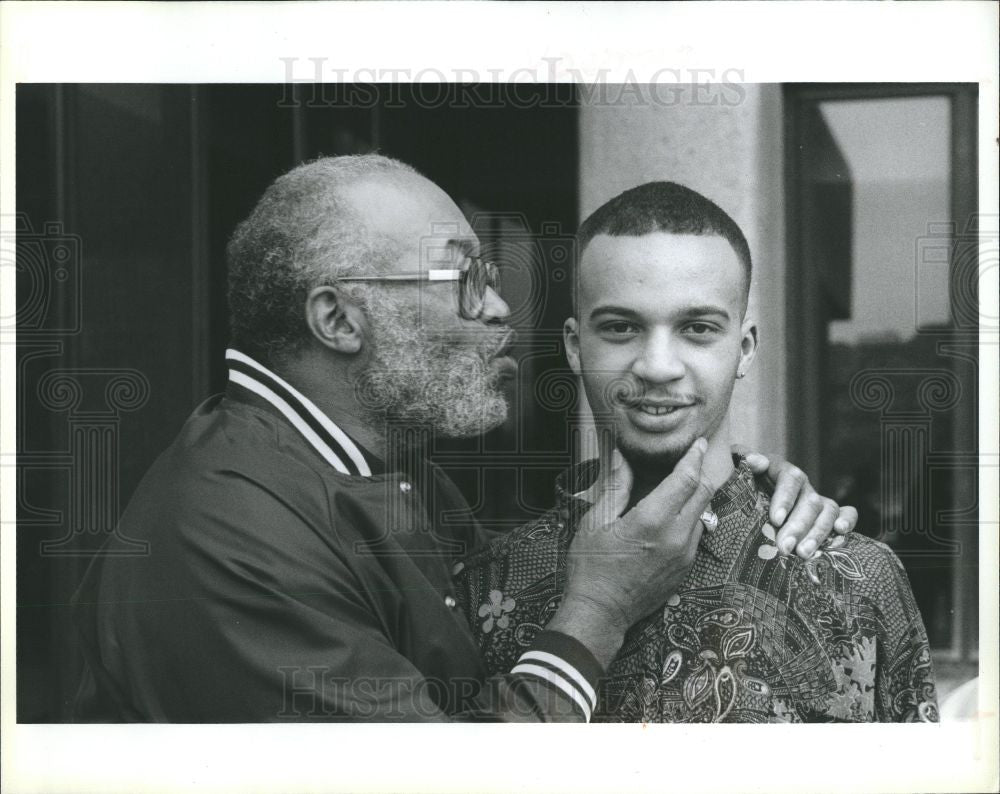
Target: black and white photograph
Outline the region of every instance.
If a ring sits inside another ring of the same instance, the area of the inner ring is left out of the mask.
[[[415,4],[317,4],[338,34],[329,50],[270,46],[256,71],[214,57],[203,29],[177,60],[120,72],[10,58],[3,77],[3,726],[5,791],[147,790],[527,790],[514,758],[531,754],[541,790],[661,790],[669,778],[640,778],[623,752],[671,762],[671,747],[688,747],[680,790],[996,791],[997,348],[996,65],[976,38],[985,73],[947,68],[849,70],[825,60],[822,76],[777,57],[778,71],[692,55],[679,36],[661,61],[643,36],[587,59],[563,42],[486,69],[479,60],[442,62],[427,42],[398,59],[384,41],[368,63],[337,50],[357,30],[356,54],[391,14],[410,20]],[[492,38],[527,23],[600,26],[612,4],[428,4],[441,36]],[[121,3],[123,31],[166,20],[173,36],[196,4]],[[704,12],[711,4],[620,4],[621,30]],[[472,756],[458,772],[387,773],[444,743]],[[590,780],[573,788],[536,771],[552,760],[590,753]],[[799,769],[834,769],[810,781],[751,766],[776,763],[785,746]],[[996,6],[968,3],[954,13],[996,23]],[[264,16],[234,51],[275,34]],[[61,46],[65,3],[44,5]],[[294,19],[300,34],[312,4],[292,4]],[[916,39],[892,43],[912,58]],[[882,733],[848,732],[870,722]]]

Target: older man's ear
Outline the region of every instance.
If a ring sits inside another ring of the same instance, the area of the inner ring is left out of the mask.
[[[315,339],[330,350],[349,355],[358,354],[363,348],[369,330],[363,310],[335,287],[321,286],[313,289],[306,298],[305,317],[308,328]]]

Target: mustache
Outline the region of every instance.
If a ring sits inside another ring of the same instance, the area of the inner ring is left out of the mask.
[[[605,385],[605,394],[609,403],[617,403],[629,406],[636,406],[642,403],[649,403],[664,406],[687,406],[701,403],[702,399],[699,395],[687,392],[670,391],[636,382],[633,380],[617,379]]]
[[[503,326],[487,347],[486,350],[490,357],[496,357],[509,354],[513,348],[517,338],[517,333],[514,328],[507,326]]]
[[[449,350],[452,354],[467,355],[477,355],[485,361],[510,354],[517,340],[518,335],[515,329],[508,326],[500,326],[475,332],[476,339],[470,340],[468,334],[446,334],[439,337],[434,340],[436,346],[443,350]]]

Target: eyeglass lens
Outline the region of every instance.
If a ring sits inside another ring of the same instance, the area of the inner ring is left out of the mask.
[[[484,309],[485,297],[487,288],[499,289],[499,273],[495,264],[484,260],[478,257],[473,257],[461,280],[460,302],[462,314],[465,319],[478,319]]]

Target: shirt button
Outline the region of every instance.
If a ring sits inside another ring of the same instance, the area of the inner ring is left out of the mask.
[[[447,595],[444,600],[445,605],[449,608],[456,608],[457,603],[454,597],[450,595]]]
[[[412,488],[411,483],[404,481],[399,484],[400,491],[405,494],[410,492]]]

